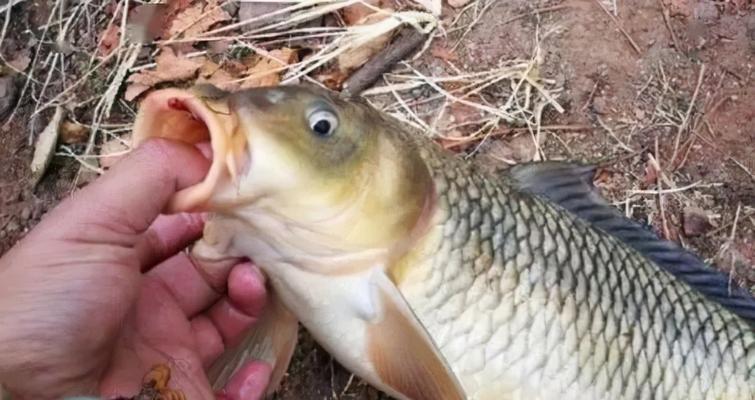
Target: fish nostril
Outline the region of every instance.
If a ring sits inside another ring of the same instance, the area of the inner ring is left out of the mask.
[[[285,93],[283,91],[277,90],[272,90],[265,94],[265,98],[272,104],[276,104],[281,101],[285,97]]]

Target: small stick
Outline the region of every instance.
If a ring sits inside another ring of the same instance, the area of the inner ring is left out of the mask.
[[[620,147],[627,151],[631,152],[635,152],[635,150],[626,144],[620,139],[618,137],[613,131],[611,128],[607,126],[599,116],[596,116],[598,122],[601,127],[608,132],[611,137],[620,145]]]
[[[439,138],[445,140],[454,142],[443,146],[447,149],[451,149],[472,143],[478,140],[484,139],[484,137],[474,136],[470,136],[459,138],[439,136]],[[565,131],[574,132],[590,130],[593,128],[592,127],[583,125],[551,125],[549,126],[541,126],[541,131]],[[528,132],[530,128],[508,128],[495,131],[486,135],[488,138],[504,136],[510,133]]]
[[[670,16],[667,8],[663,1],[664,0],[659,0],[662,9],[662,13],[665,24],[667,28],[670,33],[672,40],[676,49],[684,53],[684,49],[680,45],[674,30],[670,22]]]
[[[387,71],[397,63],[406,57],[426,40],[427,35],[413,28],[403,28],[396,39],[388,46],[380,51],[370,60],[344,82],[342,96],[347,97],[357,96],[363,91],[374,84],[380,77],[383,73]]]
[[[608,10],[605,7],[599,0],[594,0],[601,8],[613,21],[621,32],[626,38],[629,42],[632,47],[638,55],[642,56],[642,50],[623,27],[616,17]]]
[[[706,234],[707,237],[711,237],[718,233],[727,229],[738,222],[739,217],[738,217],[740,209],[741,203],[738,206],[737,210],[735,213],[735,220],[719,227],[714,230],[711,231]],[[752,216],[755,215],[755,212],[749,212],[742,216],[743,218],[747,218]]]
[[[665,239],[671,240],[670,233],[668,226],[665,212],[662,182],[662,178],[657,180],[658,190],[658,200],[664,236]],[[660,164],[658,139],[656,135],[655,142],[655,157],[650,156],[653,164],[656,169],[659,176],[663,174],[662,169]]]
[[[592,101],[600,83],[596,81],[594,84],[593,88],[589,94],[588,98],[585,103],[579,111],[584,112],[589,106]]]
[[[571,5],[563,4],[535,9],[530,12],[516,15],[508,19],[501,23],[501,25],[507,24],[514,21],[533,15],[544,13],[553,12],[572,7]]]
[[[690,115],[695,104],[699,93],[700,88],[703,82],[705,71],[706,69],[705,64],[702,64],[699,73],[696,87],[694,92],[689,106],[681,123],[678,127],[674,146],[674,150],[671,157],[669,162],[672,169],[674,169],[674,165],[676,162],[676,158],[678,154],[680,140],[682,133],[686,128],[688,124]]]

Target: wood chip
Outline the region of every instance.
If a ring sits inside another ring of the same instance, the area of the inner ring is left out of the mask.
[[[57,142],[61,126],[65,112],[63,107],[59,106],[55,108],[55,112],[49,123],[36,139],[33,158],[30,166],[32,175],[32,185],[36,186],[42,178],[54,155]]]
[[[359,47],[351,49],[339,55],[337,59],[339,68],[343,72],[348,72],[360,67],[366,63],[377,53],[384,48],[391,40],[393,32],[391,31],[377,37]],[[364,25],[377,23],[387,18],[387,14],[369,14],[355,25]]]

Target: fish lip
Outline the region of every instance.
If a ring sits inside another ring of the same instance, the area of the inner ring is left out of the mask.
[[[166,213],[209,211],[209,204],[214,191],[221,182],[228,179],[235,180],[236,172],[236,165],[229,161],[230,147],[230,136],[226,126],[219,120],[218,113],[210,108],[201,97],[191,91],[173,88],[168,88],[152,92],[142,101],[134,123],[132,142],[134,148],[151,138],[161,137],[175,140],[194,145],[209,139],[212,153],[211,164],[207,174],[201,182],[180,190],[173,195],[166,206]],[[166,120],[179,122],[179,128],[164,126]],[[180,130],[181,123],[192,129]],[[204,124],[204,134],[196,123]]]

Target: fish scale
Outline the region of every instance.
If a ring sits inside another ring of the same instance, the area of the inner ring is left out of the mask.
[[[465,162],[425,153],[435,184],[439,209],[426,242],[424,261],[415,267],[426,275],[399,285],[407,300],[472,398],[485,398],[487,388],[481,382],[499,379],[508,388],[511,398],[584,398],[753,399],[755,354],[753,334],[744,321],[681,283],[621,242],[538,197],[514,191],[503,179],[494,179]]]

